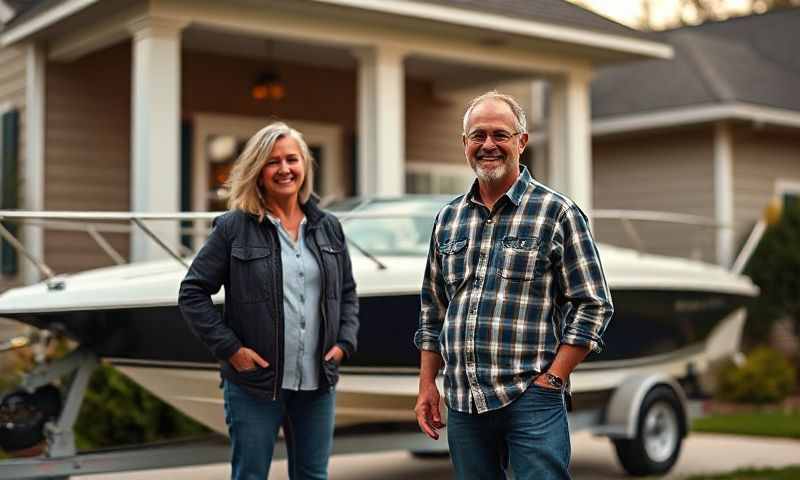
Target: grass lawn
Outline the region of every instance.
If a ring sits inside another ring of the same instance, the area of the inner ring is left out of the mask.
[[[747,469],[737,470],[729,473],[721,474],[691,476],[685,480],[795,480],[800,478],[800,466],[792,466],[778,469]]]
[[[693,431],[700,432],[760,436],[779,437],[800,439],[800,411],[794,411],[790,413],[778,412],[757,412],[721,415],[713,415],[703,418],[696,419],[693,424]],[[768,478],[766,477],[753,477],[757,478]]]

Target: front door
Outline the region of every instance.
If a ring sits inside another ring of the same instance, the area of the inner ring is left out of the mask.
[[[212,114],[197,114],[194,118],[194,128],[192,176],[192,211],[221,211],[227,209],[223,189],[234,162],[243,149],[248,139],[272,120],[262,118]],[[314,191],[324,200],[346,196],[345,186],[347,181],[341,173],[346,171],[342,164],[342,130],[340,126],[313,122],[287,121],[288,124],[302,133],[316,161]]]

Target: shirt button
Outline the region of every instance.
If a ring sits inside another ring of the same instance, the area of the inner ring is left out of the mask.
[[[298,252],[296,255],[296,258],[300,258],[301,256],[300,252],[299,254]]]
[[[302,301],[306,300],[305,299],[304,295],[300,295],[300,300]]]
[[[304,273],[303,272],[299,272],[299,276],[302,277],[304,277]]]

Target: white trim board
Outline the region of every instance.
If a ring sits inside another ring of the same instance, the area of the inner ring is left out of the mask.
[[[4,0],[0,0],[0,23],[5,24],[14,17],[16,12]]]
[[[44,11],[25,22],[13,27],[0,35],[0,46],[6,46],[38,31],[54,24],[69,16],[74,14],[87,7],[98,2],[100,0],[68,0],[63,3]]]
[[[790,179],[780,178],[775,181],[775,195],[783,195],[787,193],[796,194],[800,194],[800,179]]]
[[[371,0],[314,0],[320,3],[362,9],[415,18],[439,21],[447,23],[545,39],[605,49],[648,57],[668,59],[673,57],[673,49],[668,44],[611,34],[591,31],[532,20],[515,18],[483,11],[473,11],[454,7],[403,0],[382,0],[378,2]]]
[[[602,136],[633,131],[664,128],[726,120],[744,120],[760,123],[796,128],[800,128],[800,111],[790,110],[744,103],[733,103],[731,104],[705,105],[610,117],[594,120],[592,124],[592,136]]]

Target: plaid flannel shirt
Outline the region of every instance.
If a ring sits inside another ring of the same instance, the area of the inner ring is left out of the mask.
[[[414,339],[417,348],[441,353],[444,360],[445,397],[448,407],[460,412],[472,412],[472,401],[480,413],[504,407],[522,394],[535,375],[547,370],[561,343],[583,346],[599,352],[603,346],[601,337],[612,315],[613,307],[598,255],[585,215],[571,200],[534,180],[523,166],[519,178],[504,196],[497,201],[492,212],[476,200],[477,181],[468,193],[455,199],[439,212],[432,235],[427,267],[422,287],[420,324]]]

